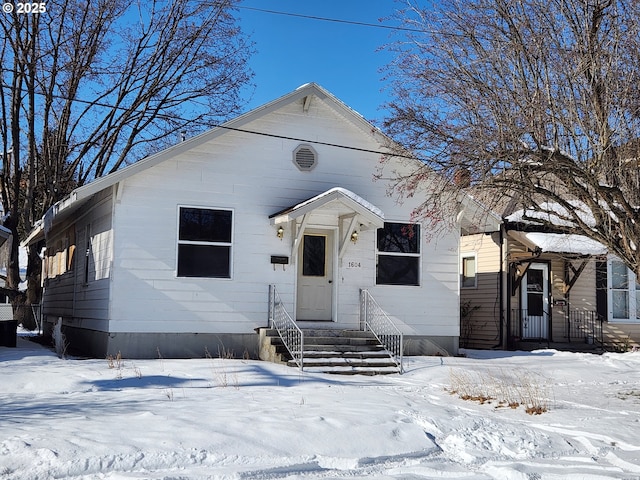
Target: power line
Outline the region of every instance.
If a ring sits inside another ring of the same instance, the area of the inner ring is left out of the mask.
[[[319,141],[286,136],[282,135],[256,131],[240,128],[228,126],[221,124],[213,128],[219,128],[228,130],[238,132],[280,139],[326,146],[367,153],[382,155],[391,155],[395,157],[417,159],[417,157],[406,154],[400,154],[351,146]]]
[[[415,33],[439,35],[445,37],[457,37],[466,38],[469,36],[464,33],[449,32],[426,28],[415,28],[403,26],[397,26],[356,21],[311,15],[280,11],[264,9],[253,7],[244,6],[240,5],[235,8],[254,11],[275,15],[286,16],[297,18],[351,25],[366,27],[408,32]],[[499,43],[508,43],[508,41],[499,39],[491,39]],[[477,38],[483,38],[481,35]],[[489,38],[484,39],[489,40]]]
[[[368,27],[410,32],[421,33],[425,33],[424,30],[406,27],[388,25],[346,20],[312,15],[299,14],[295,13],[279,11],[243,6],[239,6],[236,8],[277,15],[294,17],[329,22]]]
[[[306,143],[331,147],[380,155],[392,155],[396,157],[416,159],[417,157],[410,155],[405,155],[369,149],[314,140],[294,137],[252,130],[229,126],[222,123],[205,125],[208,131],[218,128],[247,134]],[[127,110],[127,107],[116,106],[104,102],[84,100],[79,98],[71,99],[71,101],[94,106],[117,110]],[[189,119],[173,115],[158,113],[155,118],[182,122],[184,126],[194,122],[194,119]],[[53,98],[69,101],[70,99],[62,95],[52,94]],[[45,96],[45,94],[40,92],[35,92],[36,95]]]

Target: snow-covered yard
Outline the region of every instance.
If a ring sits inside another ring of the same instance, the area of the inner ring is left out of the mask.
[[[592,355],[540,350],[531,353],[468,351],[466,358],[408,357],[405,375],[347,377],[308,372],[259,361],[211,359],[183,360],[112,360],[60,359],[47,349],[19,337],[17,349],[0,347],[0,479],[195,479],[366,478],[401,479],[437,478],[456,479],[640,479],[640,353]],[[550,408],[540,415],[528,415],[523,405],[513,409],[498,401],[520,395]],[[483,403],[461,399],[449,390],[467,391],[477,390],[499,398]]]

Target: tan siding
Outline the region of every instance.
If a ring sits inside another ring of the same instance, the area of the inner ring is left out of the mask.
[[[640,349],[640,324],[628,324],[604,322],[603,331],[605,345],[612,350],[625,352],[631,350],[634,346]]]
[[[495,233],[490,235],[480,234],[470,235],[461,237],[460,254],[476,252],[477,278],[477,288],[461,288],[460,294],[461,300],[461,306],[470,306],[470,315],[467,320],[462,319],[460,345],[469,348],[491,348],[496,346],[500,339],[500,300],[499,296],[500,288],[500,255],[499,234]]]
[[[557,341],[565,341],[566,337],[566,311],[567,307],[556,305],[556,300],[560,300],[565,298],[564,290],[565,286],[564,276],[564,260],[556,257],[550,257],[551,305],[550,304],[551,316],[551,335],[550,340]]]

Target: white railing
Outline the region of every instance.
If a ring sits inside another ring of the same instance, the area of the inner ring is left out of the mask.
[[[365,331],[371,331],[376,338],[387,351],[390,357],[396,364],[400,373],[403,373],[403,334],[394,324],[383,309],[379,306],[368,290],[362,289],[360,292],[360,314],[362,329]]]
[[[304,341],[304,334],[286,310],[274,285],[269,285],[269,328],[275,328],[293,360],[302,372],[304,357],[303,353]]]

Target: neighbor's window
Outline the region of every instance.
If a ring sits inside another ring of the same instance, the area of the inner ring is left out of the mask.
[[[377,254],[376,285],[419,285],[420,257],[420,232],[419,225],[412,224],[385,222],[384,227],[377,230]]]
[[[612,258],[609,262],[609,273],[608,277],[609,289],[609,316],[611,321],[636,322],[640,321],[640,284],[636,281],[636,277],[632,270],[628,269],[627,265],[622,261]]]
[[[232,211],[205,208],[181,207],[179,215],[178,257],[177,276],[182,277],[231,278],[232,220]]]
[[[477,270],[476,263],[477,265],[476,253],[463,253],[461,259],[461,288],[477,288]]]

